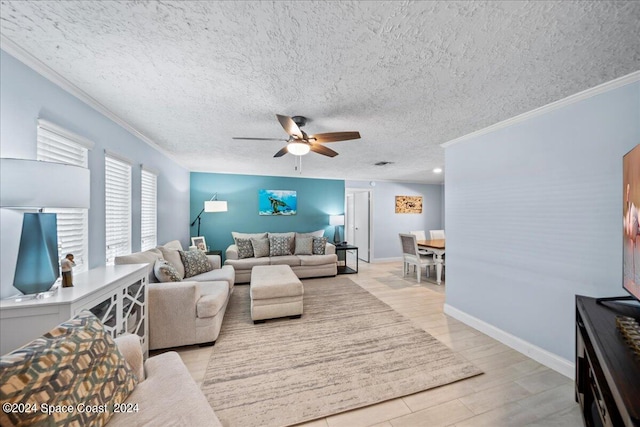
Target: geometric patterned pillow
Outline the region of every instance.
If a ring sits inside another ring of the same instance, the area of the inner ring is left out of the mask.
[[[249,238],[246,239],[242,238],[235,238],[236,245],[238,249],[238,258],[241,259],[249,258],[254,256],[253,247]]]
[[[328,239],[325,237],[314,237],[313,240],[313,254],[316,255],[324,255],[325,253],[325,249]]]
[[[154,265],[153,271],[156,278],[161,282],[177,282],[182,281],[176,269],[170,263],[163,259],[157,259]]]
[[[63,323],[34,341],[0,358],[0,400],[2,404],[15,404],[32,410],[37,405],[36,411],[0,411],[0,425],[43,425],[52,426],[57,425],[104,426],[113,414],[113,405],[123,403],[139,381],[119,351],[113,339],[96,317],[90,311],[84,311],[76,317]],[[72,412],[56,412],[50,415],[42,411],[44,403],[49,407],[71,406]],[[77,408],[85,408],[84,412]]]
[[[277,236],[269,236],[269,256],[277,256],[292,255],[290,247],[291,237]]]
[[[193,277],[193,276],[210,271],[213,269],[204,251],[200,250],[193,250],[189,251],[179,251],[182,262],[184,266],[185,272],[185,278]]]

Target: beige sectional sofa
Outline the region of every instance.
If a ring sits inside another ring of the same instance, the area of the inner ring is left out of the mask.
[[[179,241],[173,241],[154,249],[129,255],[116,257],[115,264],[138,264],[145,263],[149,265],[149,299],[148,303],[149,323],[149,349],[157,349],[197,344],[214,343],[219,334],[223,319],[235,282],[235,272],[232,266],[221,266],[221,258],[217,255],[206,255],[212,270],[190,277],[185,277],[185,270],[180,253],[183,249]],[[154,271],[154,266],[159,259],[163,259],[173,266],[177,272],[179,281],[159,282]]]
[[[232,266],[235,271],[235,283],[251,283],[251,271],[254,266],[271,265],[289,265],[298,278],[333,276],[337,275],[337,257],[334,244],[328,242],[324,243],[324,254],[313,254],[301,249],[301,242],[309,237],[321,238],[324,230],[311,233],[298,233],[294,232],[282,233],[241,233],[233,232],[232,234],[236,243],[229,246],[226,250],[225,266]],[[266,256],[255,256],[243,257],[238,244],[244,243],[237,239],[271,239],[275,237],[284,237],[289,238],[289,255],[272,255],[272,251]]]

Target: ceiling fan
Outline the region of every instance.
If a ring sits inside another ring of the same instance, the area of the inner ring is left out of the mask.
[[[287,153],[299,156],[305,155],[311,151],[330,157],[335,157],[339,153],[321,144],[326,143],[357,139],[361,137],[359,132],[355,131],[320,133],[319,134],[309,135],[300,128],[307,123],[307,118],[302,116],[294,116],[292,117],[276,114],[277,119],[289,136],[289,139],[276,138],[233,137],[232,139],[247,140],[269,140],[284,141],[288,144],[277,152],[273,157],[280,157]]]

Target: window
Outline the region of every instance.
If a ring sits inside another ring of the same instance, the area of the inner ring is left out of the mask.
[[[112,265],[116,256],[131,254],[131,164],[126,160],[107,152],[105,156],[105,211],[106,247],[106,265]]]
[[[150,249],[155,248],[157,244],[157,174],[144,168],[141,171],[141,250],[144,251]]]
[[[39,119],[37,123],[37,160],[65,163],[88,168],[88,151],[93,148],[94,143],[45,120]],[[43,211],[57,214],[57,229],[59,249],[59,254],[61,258],[70,253],[74,254],[76,266],[74,271],[79,272],[88,270],[88,209],[54,209],[48,208]],[[71,187],[68,191],[74,191]]]

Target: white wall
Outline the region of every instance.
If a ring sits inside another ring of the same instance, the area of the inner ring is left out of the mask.
[[[445,151],[445,212],[447,228],[447,308],[529,344],[572,365],[574,358],[574,299],[576,294],[595,296],[612,296],[625,294],[621,287],[622,243],[622,156],[640,141],[640,84],[636,81],[498,130],[448,146]]]
[[[443,202],[444,190],[442,185],[410,183],[378,181],[372,188],[369,181],[345,181],[345,188],[369,188],[373,190],[373,247],[372,262],[394,259],[402,259],[402,254],[399,237],[399,233],[404,233],[414,230],[442,229],[444,224],[443,217]],[[398,195],[423,196],[423,212],[419,214],[395,214],[395,197]]]
[[[43,77],[5,52],[0,50],[0,157],[36,159],[36,120],[41,117],[93,141],[96,147],[89,153],[89,167],[91,171],[91,207],[89,211],[89,266],[93,268],[105,264],[104,191],[104,150],[108,149],[133,161],[132,214],[132,250],[140,250],[140,163],[158,172],[158,243],[176,239],[182,240],[183,245],[189,243],[189,172],[169,158],[134,136],[123,128]],[[21,228],[22,215],[6,209],[0,209],[0,299],[19,292],[12,286]]]

